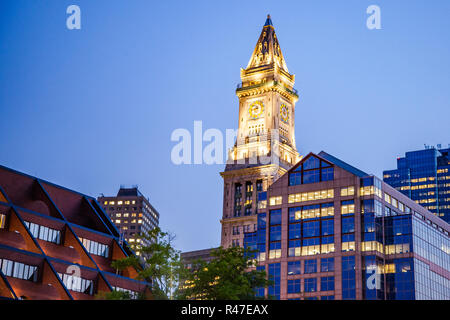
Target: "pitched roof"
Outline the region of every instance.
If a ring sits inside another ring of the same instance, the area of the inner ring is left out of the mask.
[[[288,69],[286,64],[280,47],[278,41],[272,22],[270,15],[268,15],[252,55],[248,64],[247,69],[268,65],[273,63],[288,73]]]
[[[359,177],[365,177],[370,175],[356,168],[337,158],[323,151],[322,151],[317,155],[319,156],[341,168]]]

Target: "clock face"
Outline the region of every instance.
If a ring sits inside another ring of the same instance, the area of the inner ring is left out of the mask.
[[[289,120],[289,109],[285,104],[281,104],[280,109],[280,117],[283,122],[287,124],[288,124]]]
[[[249,113],[250,119],[256,119],[262,116],[264,112],[264,106],[262,102],[263,101],[254,101],[249,107]]]

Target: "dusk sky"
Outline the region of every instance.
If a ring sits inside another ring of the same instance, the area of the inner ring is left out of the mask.
[[[121,185],[136,185],[160,213],[160,227],[177,234],[176,248],[184,251],[213,247],[220,245],[223,187],[220,173],[225,165],[176,165],[171,162],[171,151],[176,143],[169,140],[174,129],[185,128],[192,132],[194,120],[203,120],[203,128],[236,129],[238,124],[238,99],[235,94],[241,67],[246,67],[268,13],[270,13],[289,71],[296,76],[296,87],[300,96],[296,106],[296,142],[300,155],[324,150],[364,171],[381,177],[383,170],[396,168],[396,159],[407,151],[423,149],[424,144],[447,146],[450,142],[450,1],[383,1],[379,0],[281,1],[196,1],[102,0],[0,0],[0,164],[41,178],[91,196],[115,195]],[[81,8],[81,30],[70,30],[66,27],[67,7],[74,4]],[[368,30],[366,8],[373,3],[381,8],[381,30]]]

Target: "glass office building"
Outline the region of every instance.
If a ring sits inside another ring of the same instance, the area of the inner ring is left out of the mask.
[[[445,149],[430,147],[424,150],[407,152],[405,156],[397,159],[397,169],[384,171],[383,176],[383,180],[436,215],[442,218],[448,223],[450,222],[450,159],[449,154],[450,148]]]
[[[267,191],[268,207],[258,209],[257,227],[251,232],[244,232],[244,246],[258,250],[255,256],[259,269],[264,269],[274,283],[265,290],[258,290],[258,294],[277,299],[310,300],[423,300],[433,299],[450,300],[450,227],[447,223],[376,177],[367,174],[322,151],[317,155],[311,153],[270,186]]]

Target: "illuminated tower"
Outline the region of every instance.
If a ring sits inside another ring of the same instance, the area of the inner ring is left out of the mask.
[[[256,214],[258,209],[264,209],[267,204],[265,192],[270,185],[301,159],[295,145],[295,104],[298,99],[297,91],[293,88],[296,76],[289,74],[270,16],[268,16],[246,69],[241,69],[241,82],[235,91],[239,99],[239,121],[236,145],[228,152],[228,160],[225,171],[221,173],[224,180],[224,195],[222,225],[222,237],[221,246],[243,245],[243,235],[245,231],[253,231],[256,224]]]

